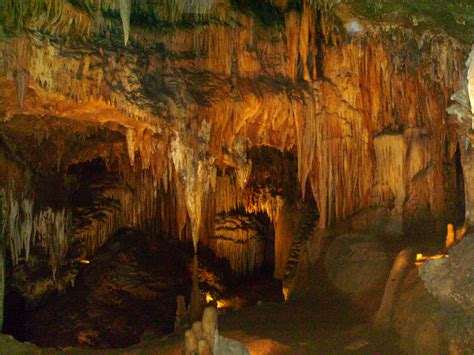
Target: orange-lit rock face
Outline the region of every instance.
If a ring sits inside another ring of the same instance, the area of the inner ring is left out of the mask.
[[[96,125],[121,135],[122,143],[112,155],[107,144],[90,145],[90,153],[77,152],[69,164],[107,155],[120,157],[120,173],[133,192],[106,192],[120,201],[120,212],[112,212],[108,223],[99,221],[85,233],[90,254],[118,227],[125,224],[140,225],[157,218],[161,232],[183,239],[206,242],[212,232],[216,213],[242,207],[248,212],[264,212],[276,221],[283,196],[256,195],[245,199],[246,180],[261,169],[250,161],[246,154],[250,147],[264,145],[295,152],[297,159],[297,172],[302,194],[313,194],[319,213],[319,226],[327,227],[369,206],[382,205],[410,220],[416,221],[419,213],[439,216],[446,212],[447,193],[457,182],[445,172],[452,168],[457,141],[456,131],[445,112],[450,95],[459,88],[467,50],[448,37],[428,34],[422,37],[401,29],[371,28],[358,36],[348,36],[322,11],[317,11],[306,2],[299,11],[288,9],[285,1],[274,2],[281,14],[281,23],[271,26],[249,12],[236,9],[226,0],[216,1],[210,9],[199,9],[191,28],[178,25],[168,30],[138,28],[131,23],[129,41],[121,32],[128,33],[126,1],[117,3],[103,0],[103,7],[123,14],[124,23],[108,19],[99,11],[92,15],[81,12],[67,2],[54,29],[40,17],[28,24],[52,35],[15,33],[0,42],[6,79],[2,79],[2,120],[14,122],[20,113],[33,116],[50,115],[58,118],[58,124],[68,128],[69,119],[78,120],[78,126]],[[28,89],[18,95],[24,98],[22,109],[16,99],[14,74],[21,71],[29,74]],[[157,5],[156,12],[169,21],[179,23],[187,16],[182,8],[171,10]],[[76,23],[68,25],[67,17],[77,16]],[[235,172],[218,175],[218,169]],[[210,17],[214,21],[199,21]]]

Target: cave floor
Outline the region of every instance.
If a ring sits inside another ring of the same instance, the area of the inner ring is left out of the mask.
[[[316,305],[309,302],[295,302],[282,304],[274,303],[265,303],[228,313],[220,317],[219,324],[221,335],[244,343],[252,354],[305,354],[352,353],[366,354],[370,353],[399,354],[400,352],[395,339],[371,332],[368,323],[363,321],[359,315],[337,309],[329,303]],[[156,338],[152,337],[143,339],[141,343],[125,349],[101,350],[90,350],[74,348],[65,348],[62,352],[71,352],[77,354],[99,353],[124,354],[180,354],[181,336],[177,335]],[[53,349],[40,349],[32,345],[18,342],[9,336],[2,336],[0,338],[0,352],[17,353],[45,353],[49,354],[61,352]]]

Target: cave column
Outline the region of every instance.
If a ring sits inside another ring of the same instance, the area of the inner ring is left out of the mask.
[[[474,134],[473,136],[474,128],[474,92],[474,44],[470,55],[466,63],[467,78],[467,94],[468,98],[467,106],[470,106],[470,117],[468,117],[468,121],[470,121],[471,128],[467,134],[465,145],[461,147],[461,155],[464,178],[465,197],[466,219],[466,223],[469,225],[474,226],[474,144]]]
[[[474,150],[473,146],[474,142],[471,137],[464,148],[463,146],[461,150],[461,154],[463,173],[464,179],[465,201],[465,220],[468,225],[474,226]]]
[[[288,262],[289,253],[293,240],[294,235],[297,233],[297,229],[301,216],[301,210],[294,204],[285,201],[280,211],[278,219],[275,224],[275,260],[274,277],[277,279],[283,280],[285,276],[287,262]]]

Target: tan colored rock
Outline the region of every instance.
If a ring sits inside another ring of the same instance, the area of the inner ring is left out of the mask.
[[[198,354],[201,355],[211,355],[213,354],[210,346],[207,340],[201,339],[198,344]]]
[[[197,338],[198,339],[202,339],[203,333],[203,329],[202,322],[200,321],[195,321],[192,325],[192,326],[191,330],[193,331]]]
[[[207,341],[211,348],[214,354],[215,351],[217,335],[218,327],[218,317],[217,308],[213,307],[207,307],[204,311],[202,318],[203,339]]]
[[[198,340],[196,336],[193,331],[189,330],[188,329],[185,333],[184,347],[184,351],[185,355],[194,355],[198,353]]]
[[[384,293],[380,307],[375,315],[374,328],[381,330],[389,329],[391,325],[391,320],[394,304],[398,298],[399,288],[407,274],[409,270],[415,266],[416,251],[412,248],[408,248],[401,251],[397,256],[388,277]]]

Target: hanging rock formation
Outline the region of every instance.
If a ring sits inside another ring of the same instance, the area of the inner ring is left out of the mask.
[[[231,263],[237,271],[258,266],[260,244],[235,253],[237,243],[215,239],[216,216],[224,212],[264,213],[277,228],[282,207],[305,197],[314,199],[318,213],[317,225],[324,230],[360,212],[375,207],[384,207],[400,229],[424,221],[450,223],[452,213],[446,204],[458,186],[454,170],[458,142],[462,153],[468,202],[471,194],[470,141],[466,128],[472,117],[463,115],[472,99],[472,64],[468,65],[467,77],[463,72],[469,46],[445,33],[386,25],[361,19],[351,22],[357,15],[357,3],[348,9],[337,1],[277,1],[245,2],[225,0],[214,1],[40,0],[24,3],[9,0],[0,8],[5,34],[0,40],[1,87],[0,138],[10,154],[2,160],[1,186],[12,192],[8,238],[13,260],[30,259],[30,248],[41,242],[49,251],[53,278],[64,263],[95,254],[111,235],[126,225],[192,244],[196,253],[199,245],[216,248],[221,256],[239,258]],[[82,180],[79,184],[92,195],[89,208],[77,204],[69,212],[75,181],[85,174],[68,174],[69,170],[97,159],[104,161],[106,173],[114,177],[100,186]],[[292,190],[276,183],[285,172],[263,164],[250,153],[255,147],[272,149],[295,157],[295,183]],[[445,112],[452,94],[463,86],[463,102],[461,123]],[[42,188],[56,180],[65,186],[64,201],[55,201],[55,193]],[[36,220],[39,234],[46,228],[52,228],[54,237],[40,238],[33,232]],[[78,255],[69,255],[76,240],[81,245]],[[287,255],[276,249],[280,264],[284,264]],[[11,99],[17,90],[21,111]],[[28,217],[16,223],[18,211]],[[276,240],[277,249],[289,244]],[[19,183],[20,174],[30,177]],[[279,265],[278,274],[287,266]],[[467,216],[472,214],[468,203]]]
[[[130,31],[130,20],[132,8],[132,5],[131,0],[119,0],[119,4],[120,14],[122,22],[124,37],[124,43],[126,47],[128,42],[129,41]]]
[[[25,70],[21,69],[14,73],[15,84],[17,93],[18,101],[21,110],[23,108],[30,77],[29,73]]]
[[[210,240],[210,248],[215,252],[217,257],[225,259],[229,261],[231,269],[237,274],[243,276],[247,275],[259,270],[264,262],[266,243],[263,226],[260,225],[257,219],[250,216],[217,216],[214,235]]]

